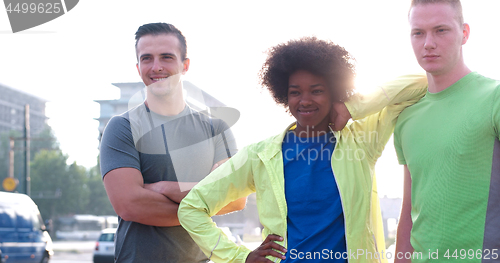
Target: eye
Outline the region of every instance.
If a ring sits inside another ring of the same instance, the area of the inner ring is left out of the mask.
[[[321,89],[315,89],[317,90],[313,90],[312,93],[315,94],[322,94],[324,91]]]
[[[289,90],[288,94],[291,95],[299,95],[300,93],[298,91],[294,90]]]

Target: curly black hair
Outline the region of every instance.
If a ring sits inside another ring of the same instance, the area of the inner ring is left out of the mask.
[[[355,59],[342,47],[337,45],[330,41],[321,40],[314,37],[304,37],[297,40],[291,40],[273,47],[268,50],[268,56],[259,74],[261,85],[267,88],[273,97],[277,104],[281,105],[288,109],[288,84],[290,75],[299,70],[305,70],[313,74],[324,78],[332,92],[333,101],[341,102],[345,101],[353,94],[355,73],[354,65],[351,62]]]

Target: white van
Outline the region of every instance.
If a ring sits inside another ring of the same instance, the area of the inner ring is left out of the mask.
[[[44,263],[48,262],[53,253],[52,241],[46,229],[37,206],[29,196],[23,194],[3,192],[0,191],[0,246],[1,254],[6,263]]]

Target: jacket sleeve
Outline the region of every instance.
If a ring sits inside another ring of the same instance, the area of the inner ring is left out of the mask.
[[[252,169],[252,162],[257,156],[249,150],[250,146],[243,149],[197,184],[182,201],[179,207],[178,214],[179,220],[182,225],[205,254],[214,262],[244,262],[251,250],[243,246],[239,246],[232,242],[228,238],[216,225],[210,217],[214,215],[229,203],[242,197],[247,196],[255,191]]]
[[[379,86],[372,92],[368,94],[355,94],[346,104],[354,122],[344,129],[342,132],[350,132],[353,137],[357,140],[359,144],[364,146],[366,156],[369,157],[372,164],[379,158],[394,129],[399,114],[407,107],[415,103],[423,97],[427,91],[428,84],[427,77],[423,74],[418,75],[405,75]]]

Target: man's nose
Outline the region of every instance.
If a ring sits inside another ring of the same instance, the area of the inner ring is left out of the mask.
[[[431,34],[427,34],[425,38],[424,48],[428,50],[428,49],[432,49],[436,48],[436,43],[433,35]]]
[[[163,71],[163,67],[160,61],[156,59],[155,59],[153,63],[153,68],[151,69],[155,72],[159,72]]]

